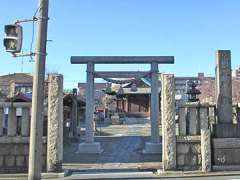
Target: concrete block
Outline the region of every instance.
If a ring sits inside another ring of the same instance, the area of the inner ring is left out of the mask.
[[[143,151],[144,154],[161,154],[162,152],[162,144],[160,143],[156,143],[146,142],[145,145],[145,149]]]
[[[1,142],[0,147],[0,155],[9,155],[11,153],[12,149],[10,145],[8,144],[2,144]]]
[[[188,154],[190,151],[190,144],[184,143],[177,143],[177,154]]]
[[[201,138],[198,134],[197,136],[176,136],[176,139],[177,143],[194,143],[192,142],[200,143],[201,142]]]
[[[198,117],[198,113],[197,108],[189,108],[189,117],[188,115],[189,119],[189,134],[192,135],[197,135],[199,132]]]
[[[185,155],[185,160],[184,158],[185,166],[196,166],[197,164],[197,155],[189,154],[187,155]]]
[[[14,152],[14,155],[24,155],[25,154],[24,151],[24,144],[19,144],[21,143],[17,144],[14,144],[12,148],[13,148]]]
[[[4,164],[4,156],[0,156],[0,167],[2,167]],[[0,168],[0,169],[1,169],[2,168]]]
[[[92,154],[99,154],[103,152],[103,150],[102,150],[99,142],[87,143],[84,142],[79,144],[77,153],[81,153]]]
[[[223,148],[240,148],[240,138],[213,138],[212,141],[213,148],[221,149],[221,148],[225,149]]]
[[[29,163],[29,156],[28,155],[26,156],[25,157],[26,166],[28,167]]]
[[[29,153],[29,145],[27,144],[25,144],[23,148],[23,153],[24,155],[28,155]],[[43,149],[44,151],[44,148]]]
[[[23,167],[25,167],[26,163],[25,165],[25,157],[23,156],[16,156],[16,166]]]
[[[240,149],[214,149],[213,155],[214,153],[213,161],[214,159],[214,165],[239,165],[240,163],[240,158],[239,153],[240,155]]]
[[[213,127],[213,136],[216,138],[240,138],[240,124],[214,124]]]
[[[15,156],[11,155],[12,156],[5,156],[5,162],[6,166],[10,167],[15,166]]]
[[[185,155],[181,154],[177,154],[177,166],[183,166],[184,164]]]
[[[191,149],[191,153],[194,154],[200,154],[201,152],[201,145],[196,143],[193,143],[190,145]]]
[[[240,171],[240,165],[215,165],[213,166],[212,167],[213,171]]]
[[[180,107],[179,114],[180,118],[179,119],[179,134],[182,135],[186,135],[186,122],[187,108],[183,107],[181,109]]]

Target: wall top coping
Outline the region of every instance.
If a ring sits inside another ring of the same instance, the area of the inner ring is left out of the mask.
[[[17,143],[15,144],[20,143],[29,143],[30,137],[15,136],[15,137],[2,136],[1,138],[0,136],[0,144],[8,144]],[[46,143],[47,141],[47,137],[43,137],[42,140],[43,138],[43,143]]]
[[[221,148],[219,149],[224,148],[222,149],[229,148],[240,148],[240,138],[213,138],[212,141],[213,147],[216,148]]]
[[[10,107],[21,108],[26,107],[30,108],[31,106],[31,102],[0,102],[0,107]]]
[[[200,142],[201,140],[201,136],[199,135],[195,136],[176,136],[176,139],[177,143],[183,143],[196,142]]]
[[[199,104],[201,103],[187,103],[178,107],[180,108],[184,108],[188,107],[192,108],[190,107],[195,108],[200,108],[200,107],[204,108],[205,107],[206,108],[211,107],[215,107],[216,105],[215,104],[203,103]]]
[[[188,107],[192,108],[190,107],[195,108],[203,108],[206,107],[204,108],[212,107],[216,107],[216,104],[212,104],[211,102],[211,104],[207,103],[187,103],[183,105],[178,106],[180,107],[178,108],[184,108]],[[235,108],[236,107],[240,107],[240,103],[236,104],[234,104],[231,106]]]

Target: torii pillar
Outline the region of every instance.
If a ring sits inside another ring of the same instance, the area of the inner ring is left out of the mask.
[[[87,65],[87,77],[86,96],[86,111],[85,118],[86,116],[85,125],[86,128],[85,133],[85,142],[79,144],[78,152],[81,153],[101,153],[102,151],[101,147],[99,142],[94,142],[94,117],[93,119],[94,111],[94,65],[92,62],[88,62]]]
[[[162,153],[162,144],[160,143],[159,124],[159,75],[158,64],[154,62],[152,63],[151,64],[151,107],[150,111],[151,129],[151,133],[150,142],[146,142],[145,144],[145,148],[143,151],[143,153],[152,154],[158,154]]]
[[[151,88],[151,138],[150,142],[147,142],[145,146],[144,153],[162,153],[161,147],[162,148],[160,141],[159,126],[158,118],[159,116],[159,91],[158,82],[159,78],[158,69],[158,64],[174,64],[174,56],[71,56],[71,64],[87,64],[87,77],[86,100],[86,131],[85,142],[79,144],[78,153],[101,153],[102,151],[101,147],[99,142],[94,142],[94,128],[93,124],[94,104],[94,77],[122,78],[131,77],[136,77],[140,74],[146,74],[150,72],[94,72],[94,64],[151,64],[151,80],[152,78]]]

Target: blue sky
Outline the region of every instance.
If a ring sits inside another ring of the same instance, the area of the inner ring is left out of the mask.
[[[163,65],[159,66],[160,72],[166,72],[173,73],[179,76],[195,75],[199,72],[203,72],[208,75],[214,75],[215,63],[215,50],[220,49],[230,49],[232,52],[232,67],[235,68],[240,65],[240,13],[239,9],[240,5],[240,0],[60,0],[50,0],[48,39],[53,40],[48,45],[47,49],[48,53],[46,68],[46,72],[56,72],[64,74],[64,82],[65,88],[72,88],[77,86],[77,82],[81,81],[85,81],[85,72],[86,70],[84,65],[70,65],[70,56],[75,55],[171,55],[175,56],[175,65]],[[0,32],[0,37],[4,38],[4,25],[11,23],[16,19],[32,17],[37,7],[37,0],[2,0],[0,8],[0,27],[3,29]],[[23,71],[32,73],[34,65],[28,58],[12,58],[9,53],[4,52],[4,47],[0,44],[0,75],[17,72],[21,72],[21,65],[23,60]],[[149,65],[97,65],[96,70],[147,70]],[[23,50],[29,51],[32,34],[32,23],[24,23],[24,39]]]

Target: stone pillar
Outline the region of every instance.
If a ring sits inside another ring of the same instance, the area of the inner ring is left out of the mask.
[[[218,50],[216,53],[216,99],[217,111],[218,123],[229,124],[233,123],[232,122],[232,83],[231,62],[231,54],[230,50]]]
[[[47,171],[50,172],[60,172],[62,171],[63,149],[63,76],[59,74],[51,74],[53,75],[49,75],[48,98],[48,125],[47,146]]]
[[[73,95],[72,102],[72,109],[71,113],[72,123],[71,122],[72,126],[71,124],[72,128],[72,133],[74,138],[78,138],[77,133],[77,99],[76,95]]]
[[[7,135],[10,136],[16,136],[17,125],[16,112],[16,108],[14,107],[8,107],[8,122]]]
[[[3,134],[3,128],[4,114],[4,110],[1,106],[0,108],[0,136],[4,135]]]
[[[159,79],[158,68],[158,64],[156,63],[152,63],[151,66],[151,73],[152,71],[151,78],[151,110],[150,114],[151,122],[151,142],[154,143],[158,143],[160,142],[159,125],[158,116],[159,118]]]
[[[197,108],[195,107],[189,107],[189,135],[197,135],[197,129],[198,115]]]
[[[162,146],[160,142],[159,125],[159,83],[158,64],[156,63],[152,63],[151,66],[151,107],[150,111],[151,129],[151,135],[150,142],[146,142],[145,145],[144,153],[161,153],[162,151]]]
[[[183,107],[180,107],[179,110],[179,135],[186,135],[186,120],[187,112],[187,108]]]
[[[15,91],[15,82],[14,81],[10,81],[9,90],[9,97],[11,97],[15,96],[16,92]]]
[[[94,107],[94,64],[92,63],[88,63],[87,66],[87,79],[86,96],[86,122],[85,120],[86,126],[86,130],[85,135],[86,133],[86,140],[85,138],[86,143],[93,143],[94,141],[94,129],[93,125]]]
[[[94,142],[94,117],[93,119],[94,113],[94,64],[90,62],[88,63],[87,64],[87,78],[86,97],[86,101],[85,124],[86,128],[85,133],[85,141],[84,143],[80,143],[78,149],[78,153],[101,153],[102,151],[99,142]]]
[[[172,170],[176,169],[176,135],[175,114],[175,84],[174,75],[168,74],[163,74],[162,77],[162,89],[161,93],[162,101],[161,109],[162,107],[161,113],[162,111],[162,122],[163,142],[163,151],[162,158],[163,166],[163,170]]]
[[[21,136],[29,136],[29,127],[30,123],[29,125],[30,115],[30,109],[28,107],[24,107],[23,109],[22,107],[22,115],[21,130]]]
[[[201,136],[201,147],[202,165],[202,171],[205,172],[210,172],[211,170],[211,138],[210,129],[208,127],[208,119],[207,108],[205,107],[201,107],[200,110],[200,118]]]
[[[126,98],[124,102],[124,109],[127,114],[128,110],[128,95],[126,95]]]

